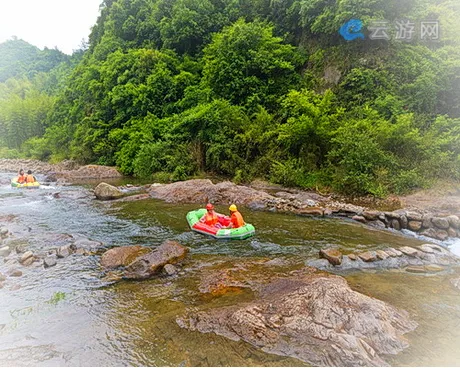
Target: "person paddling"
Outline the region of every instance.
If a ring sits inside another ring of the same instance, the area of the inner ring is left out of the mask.
[[[236,205],[234,204],[232,204],[229,208],[230,212],[231,220],[230,226],[229,224],[228,228],[238,228],[244,226],[245,224],[244,220],[241,214],[238,210]]]
[[[223,226],[219,223],[219,218],[218,214],[214,211],[214,206],[210,203],[209,202],[206,206],[207,213],[206,211],[205,215],[200,219],[200,222],[202,222],[209,226],[220,228]]]
[[[26,181],[26,175],[24,174],[24,170],[22,169],[20,169],[18,174],[17,183],[20,184],[24,184]]]

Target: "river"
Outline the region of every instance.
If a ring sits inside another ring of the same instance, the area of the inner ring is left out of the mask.
[[[228,266],[246,259],[276,259],[286,263],[286,269],[295,269],[303,266],[308,259],[317,258],[318,250],[329,245],[337,245],[345,254],[358,250],[418,245],[425,241],[402,233],[373,229],[347,220],[311,218],[242,210],[246,221],[256,225],[256,237],[241,241],[217,241],[189,231],[184,214],[197,207],[193,205],[173,205],[155,200],[111,203],[94,200],[90,191],[94,183],[53,188],[44,186],[37,190],[22,190],[10,188],[9,179],[14,174],[0,174],[0,217],[15,215],[15,219],[5,224],[13,233],[14,239],[39,255],[68,241],[68,236],[102,242],[104,248],[137,244],[155,247],[167,239],[174,239],[191,250],[179,276],[171,277],[161,276],[155,279],[139,282],[107,282],[99,265],[100,255],[82,256],[73,255],[59,261],[55,267],[45,269],[41,266],[19,267],[24,273],[22,277],[8,279],[0,293],[0,366],[301,366],[306,364],[296,359],[266,353],[248,343],[231,341],[223,337],[184,330],[177,325],[176,318],[190,308],[202,308],[226,305],[253,297],[250,292],[232,293],[218,297],[210,297],[199,293],[197,272],[202,265]],[[458,271],[452,270],[432,275],[411,274],[403,271],[367,271],[343,273],[353,289],[407,310],[420,327],[406,335],[411,346],[398,355],[383,357],[393,366],[454,366],[460,364],[460,291],[452,287],[449,281]],[[6,273],[7,267],[0,264],[0,272]],[[217,206],[218,211],[227,212],[225,208]],[[52,196],[59,191],[59,198]]]

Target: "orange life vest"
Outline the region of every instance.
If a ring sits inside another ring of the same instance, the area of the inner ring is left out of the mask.
[[[34,176],[30,174],[31,175],[27,175],[26,180],[27,183],[33,183],[35,182],[35,178]]]
[[[241,214],[237,211],[235,212],[233,212],[231,216],[232,226],[233,228],[237,228],[241,227],[245,225],[245,223]]]
[[[205,223],[210,226],[215,226],[218,222],[218,218],[217,214],[213,212],[214,213],[210,214],[207,212],[205,216]]]
[[[26,182],[26,176],[24,175],[19,175],[17,181],[20,185],[21,184]]]

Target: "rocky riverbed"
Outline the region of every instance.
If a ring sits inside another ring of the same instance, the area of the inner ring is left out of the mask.
[[[455,362],[455,352],[444,361],[436,355],[430,358],[424,353],[431,345],[418,335],[440,339],[440,330],[450,336],[436,354],[449,349],[460,337],[451,326],[458,322],[460,261],[439,241],[422,241],[397,231],[394,219],[402,226],[407,218],[407,229],[424,220],[435,231],[457,227],[456,214],[434,213],[429,222],[416,211],[380,211],[348,204],[318,194],[260,185],[253,187],[199,180],[163,185],[113,187],[107,184],[96,190],[75,186],[22,192],[5,187],[0,193],[0,291],[9,301],[0,303],[0,335],[6,341],[0,349],[0,361],[11,363],[11,357],[27,362],[20,354],[28,345],[34,357],[28,365],[43,361],[50,365],[78,365],[86,363],[137,365],[323,365],[384,366],[402,363],[408,354],[415,365]],[[184,215],[190,210],[209,201],[225,208],[234,201],[243,207],[245,218],[258,226],[255,238],[234,242],[219,242],[189,231]],[[29,321],[39,321],[37,327],[26,323],[28,306],[40,299]],[[418,293],[416,300],[402,292],[406,286]],[[77,331],[80,343],[71,339],[65,331]],[[36,340],[20,340],[15,329]],[[378,283],[366,285],[367,275],[374,275]],[[58,305],[42,318],[40,313],[50,308],[42,306]],[[426,324],[435,319],[437,326]]]

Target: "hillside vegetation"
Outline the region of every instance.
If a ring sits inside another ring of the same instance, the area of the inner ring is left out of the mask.
[[[116,165],[126,174],[163,180],[182,180],[196,175],[211,174],[228,177],[237,182],[247,182],[257,177],[290,186],[327,189],[349,194],[383,196],[429,186],[439,179],[460,180],[460,3],[452,0],[104,0],[99,17],[90,34],[88,47],[70,57],[55,54],[52,62],[23,41],[13,40],[0,46],[9,50],[9,57],[0,57],[0,152],[4,157],[25,156],[54,161],[70,158],[80,162]],[[397,40],[395,29],[389,30],[390,40],[372,40],[366,27],[379,20],[387,20],[393,27],[400,19],[411,19],[416,26],[413,40]],[[339,34],[340,27],[352,18],[363,20],[365,38],[347,41]],[[421,40],[419,25],[423,20],[439,20],[441,35],[438,41]],[[20,67],[27,60],[28,68]]]

